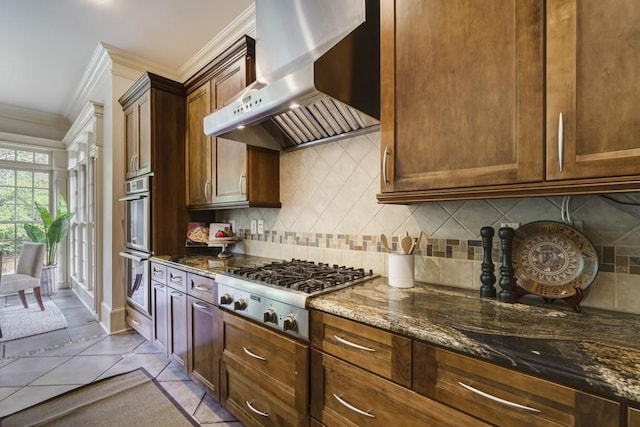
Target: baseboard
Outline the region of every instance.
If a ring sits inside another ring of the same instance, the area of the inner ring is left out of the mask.
[[[126,311],[124,306],[115,309],[103,302],[101,305],[101,317],[98,321],[108,334],[124,332],[128,329],[125,317]]]

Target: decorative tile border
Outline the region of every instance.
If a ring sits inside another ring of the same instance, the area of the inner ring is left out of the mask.
[[[309,233],[266,231],[264,235],[251,235],[249,229],[239,229],[238,233],[245,240],[261,241],[282,244],[334,249],[373,252],[383,252],[382,246],[378,236],[325,233]],[[482,261],[483,257],[483,250],[480,240],[469,240],[422,238],[420,246],[416,251],[417,254],[430,257]],[[599,261],[599,271],[623,274],[640,274],[640,247],[595,246]],[[499,242],[493,241],[492,258],[496,264],[500,262],[500,251]],[[392,251],[399,250],[398,237],[393,236],[390,243]]]

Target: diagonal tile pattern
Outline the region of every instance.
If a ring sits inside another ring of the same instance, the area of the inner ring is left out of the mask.
[[[242,427],[241,423],[188,377],[180,367],[166,358],[156,348],[135,332],[107,336],[92,316],[69,289],[62,289],[51,297],[66,315],[69,328],[7,342],[0,345],[0,418],[95,380],[142,367],[155,377],[159,383],[201,426]],[[17,296],[0,297],[0,306],[19,303]]]

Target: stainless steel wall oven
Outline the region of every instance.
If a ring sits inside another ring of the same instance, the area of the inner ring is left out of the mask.
[[[150,199],[151,191],[151,175],[147,175],[126,181],[126,196],[118,200],[125,202],[125,242],[126,250],[119,253],[125,263],[125,287],[127,300],[143,312],[150,315],[151,309],[149,282],[149,259],[152,255],[151,244],[151,203]]]

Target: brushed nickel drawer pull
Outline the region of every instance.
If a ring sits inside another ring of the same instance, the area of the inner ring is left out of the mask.
[[[132,323],[133,323],[138,326],[140,326],[142,324],[139,320],[133,319],[132,318]]]
[[[383,159],[382,172],[385,185],[386,184],[390,181],[387,177],[387,161],[389,153],[388,151],[388,147],[385,147],[384,153],[383,155]]]
[[[564,146],[563,141],[563,116],[562,112],[559,113],[558,126],[558,147],[559,165],[559,169],[561,173],[563,170]]]
[[[183,293],[177,291],[173,291],[172,293],[171,291],[171,295],[176,297],[180,297],[184,295]]]
[[[193,287],[197,290],[204,291],[210,291],[211,289],[212,288],[202,285],[196,285]]]
[[[458,382],[459,385],[471,392],[505,406],[529,412],[540,413],[541,411],[535,408],[530,407],[505,400],[487,393],[481,391],[461,382]]]
[[[264,417],[268,417],[269,415],[268,413],[260,411],[254,408],[252,405],[253,402],[246,401],[246,404],[249,409],[253,412]]]
[[[244,352],[251,357],[262,361],[266,361],[266,358],[262,356],[260,356],[252,352],[248,349],[245,347],[243,347]]]
[[[210,183],[209,179],[207,179],[204,185],[204,197],[206,202],[210,201],[209,200],[208,191],[208,187],[210,184]]]
[[[368,411],[364,411],[350,404],[334,393],[333,392],[333,397],[341,404],[347,408],[361,415],[363,415],[371,418],[375,418],[375,416],[369,412]]]
[[[207,310],[208,312],[209,307],[207,305],[196,301],[193,304],[195,307],[203,310]]]
[[[334,338],[339,342],[343,344],[357,349],[371,352],[375,352],[377,350],[367,347],[353,343],[340,337],[334,334]]]
[[[183,277],[178,275],[173,275],[171,272],[170,275],[170,281],[177,283],[182,283],[183,279]]]

